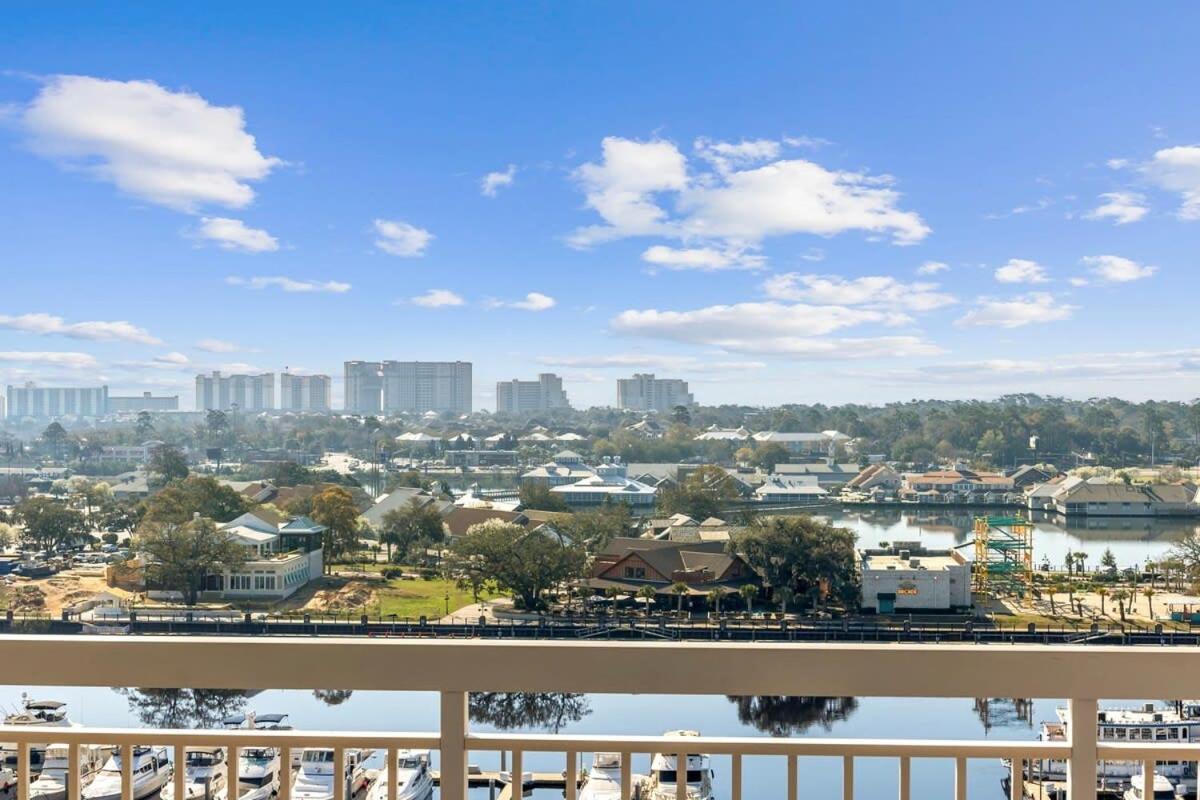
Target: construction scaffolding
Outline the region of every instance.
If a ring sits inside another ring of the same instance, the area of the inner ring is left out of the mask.
[[[974,526],[975,561],[973,567],[973,591],[980,594],[1025,596],[1031,591],[1033,571],[1033,527],[1029,521],[1020,517],[976,517]]]

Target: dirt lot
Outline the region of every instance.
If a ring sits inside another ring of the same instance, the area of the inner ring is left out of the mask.
[[[127,594],[121,590],[108,588],[103,577],[91,575],[78,575],[69,570],[50,577],[36,580],[17,580],[5,590],[9,608],[18,613],[44,613],[56,616],[65,608],[102,591],[120,595]]]

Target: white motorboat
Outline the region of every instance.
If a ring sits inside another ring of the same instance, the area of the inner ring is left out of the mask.
[[[276,748],[246,747],[241,750],[238,767],[238,781],[237,800],[269,800],[277,794],[280,777],[280,754]]]
[[[396,795],[397,800],[423,800],[432,796],[433,786],[432,774],[430,768],[430,750],[402,750],[397,752],[397,760],[395,765]],[[378,773],[368,795],[368,800],[387,800],[391,765],[385,765]]]
[[[0,793],[4,793],[16,786],[16,778],[14,770],[5,766],[0,765]]]
[[[598,752],[593,755],[592,764],[586,775],[577,800],[621,800],[621,778],[622,762],[620,753]],[[633,775],[631,779],[631,786],[637,786],[646,781],[646,776]]]
[[[293,730],[288,714],[280,713],[273,713],[259,714],[255,712],[248,712],[244,714],[232,715],[222,720],[222,726],[227,729],[280,730]],[[299,749],[292,749],[290,756],[291,765],[292,769],[299,769],[303,752]]]
[[[4,718],[4,726],[67,727],[73,726],[67,715],[66,703],[52,700],[32,700],[26,694],[22,694],[22,705],[21,710],[6,714]]]
[[[332,800],[334,796],[334,781],[340,778],[346,785],[346,797],[350,797],[368,786],[370,777],[365,768],[365,762],[374,752],[370,750],[351,749],[345,750],[346,762],[339,770],[334,763],[334,750],[330,748],[306,748],[302,750],[300,768],[294,779],[292,790],[292,800]]]
[[[184,784],[185,800],[225,800],[227,783],[224,749],[219,747],[189,747],[185,749]],[[173,781],[162,788],[161,795],[162,800],[175,800],[175,786]]]
[[[166,747],[136,747],[133,752],[133,800],[142,800],[159,792],[170,780],[172,770]],[[82,792],[82,800],[122,800],[122,768],[121,757],[118,752],[109,758],[90,784]]]
[[[65,744],[51,744],[46,748],[41,772],[30,788],[30,800],[65,800],[72,775],[69,747]],[[112,747],[82,745],[79,750],[80,761],[79,770],[79,779],[81,788],[89,785],[99,770],[111,754]]]
[[[645,790],[644,796],[652,800],[674,800],[677,796],[677,781],[682,777],[686,784],[686,793],[689,800],[713,800],[711,760],[707,754],[687,754],[683,765],[678,764],[678,755],[670,753],[657,753],[652,756],[650,774],[647,781],[643,783]],[[670,737],[698,737],[699,733],[695,731],[680,730],[667,732],[663,735]]]
[[[1152,792],[1148,795],[1144,792],[1145,780],[1144,773],[1139,772],[1131,778],[1131,785],[1123,794],[1124,800],[1177,800],[1178,795],[1175,785],[1165,777],[1156,773],[1152,783]]]

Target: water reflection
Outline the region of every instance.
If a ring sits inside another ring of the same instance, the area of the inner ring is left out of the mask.
[[[319,700],[327,706],[339,706],[346,702],[353,694],[353,690],[320,689],[316,689],[311,692],[315,698]]]
[[[739,721],[771,736],[782,737],[794,736],[818,725],[827,732],[832,730],[834,725],[849,718],[858,707],[858,699],[851,697],[770,696],[727,696],[728,700],[735,705]]]
[[[472,721],[493,726],[499,730],[528,729],[558,733],[569,724],[580,721],[592,712],[585,695],[570,693],[519,693],[474,693],[470,694],[468,710]]]
[[[217,727],[221,720],[243,710],[246,705],[249,693],[236,690],[210,689],[181,689],[115,688],[116,692],[126,698],[131,712],[144,726],[164,728],[208,728]]]

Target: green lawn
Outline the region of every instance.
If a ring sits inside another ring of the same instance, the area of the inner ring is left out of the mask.
[[[379,601],[377,606],[368,610],[371,615],[380,615],[384,617],[394,614],[401,618],[407,617],[415,619],[423,615],[431,619],[437,619],[445,615],[446,595],[449,594],[449,608],[451,612],[475,601],[470,592],[458,589],[452,581],[442,579],[424,580],[410,580],[392,579],[378,590]],[[492,599],[498,595],[483,592],[481,600]]]

